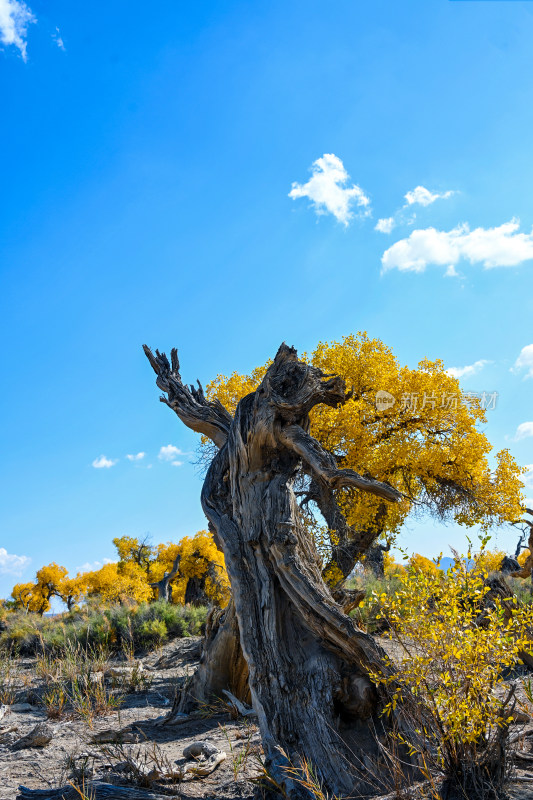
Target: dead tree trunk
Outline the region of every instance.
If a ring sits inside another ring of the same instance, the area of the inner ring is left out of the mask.
[[[208,605],[209,599],[206,593],[206,576],[204,575],[199,577],[195,576],[190,577],[187,582],[184,599],[185,604],[190,604],[196,606],[203,606]]]
[[[181,559],[181,555],[178,555],[174,561],[173,565],[170,571],[164,574],[162,580],[149,584],[153,588],[157,588],[158,596],[158,600],[162,600],[170,603],[172,596],[172,591],[171,582],[178,572]]]
[[[371,758],[379,760],[379,737],[385,734],[381,713],[384,699],[368,680],[368,670],[389,671],[385,655],[370,636],[357,629],[336,602],[322,578],[320,561],[305,527],[292,485],[303,470],[313,478],[325,503],[334,504],[336,490],[366,490],[388,501],[397,502],[401,495],[389,485],[337,467],[337,460],[309,434],[309,411],[320,402],[332,406],[347,402],[344,381],[299,361],[295,349],[282,345],[258,389],[241,400],[233,418],[219,402],[206,401],[200,383],[197,389],[182,384],[176,349],[171,352],[171,365],[165,355],[144,349],[157,376],[157,386],[167,394],[161,398],[188,427],[211,438],[219,449],[208,470],[200,499],[216,541],[224,552],[242,649],[247,666],[252,704],[258,716],[268,771],[291,799],[310,796],[291,775],[291,764],[297,768],[304,758],[311,763],[326,791],[338,796],[364,792],[369,788],[367,769]],[[392,719],[406,737],[414,733],[400,708]],[[225,626],[219,626],[203,666],[212,673],[215,663],[210,654]],[[212,674],[200,686],[213,685]]]
[[[178,696],[168,720],[170,724],[182,715],[195,710],[199,704],[207,703],[215,697],[222,698],[224,690],[228,690],[240,700],[249,704],[251,700],[249,681],[248,666],[241,647],[238,623],[234,604],[231,600],[226,609],[212,608],[208,615],[199,667]]]

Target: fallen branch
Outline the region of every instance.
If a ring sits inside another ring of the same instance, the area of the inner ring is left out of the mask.
[[[248,707],[237,698],[228,690],[222,690],[222,693],[228,698],[230,702],[235,708],[241,716],[245,717],[248,716],[256,716],[256,713],[253,708]]]

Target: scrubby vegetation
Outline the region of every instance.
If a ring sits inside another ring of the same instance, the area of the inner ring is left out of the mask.
[[[518,700],[516,686],[507,682],[509,675],[533,649],[533,606],[519,603],[514,596],[502,596],[493,589],[486,567],[496,563],[484,548],[477,555],[469,551],[466,558],[457,558],[445,574],[415,560],[397,576],[398,586],[393,592],[378,594],[374,589],[373,600],[378,609],[376,619],[386,622],[386,634],[397,646],[395,657],[388,660],[395,669],[389,673],[374,670],[372,677],[376,685],[390,688],[390,698],[384,714],[391,715],[398,705],[411,698],[415,699],[414,714],[418,716],[417,740],[401,741],[419,754],[428,778],[437,771],[464,797],[495,798],[502,796],[512,764],[507,747],[510,724],[514,721]],[[508,588],[500,581],[498,587]]]
[[[201,634],[205,623],[207,611],[206,606],[184,606],[157,601],[152,603],[135,603],[114,604],[107,606],[97,603],[89,603],[80,609],[52,617],[18,611],[2,611],[2,631],[0,635],[0,646],[3,650],[26,656],[52,652],[60,653],[68,646],[80,646],[84,648],[104,647],[111,652],[126,650],[137,652],[158,646],[172,638]]]

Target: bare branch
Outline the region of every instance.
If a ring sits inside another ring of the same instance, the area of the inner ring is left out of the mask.
[[[186,426],[198,433],[204,434],[209,438],[220,448],[225,444],[232,419],[231,415],[218,400],[212,402],[205,399],[201,384],[197,380],[198,388],[183,384],[179,370],[178,353],[176,347],[171,350],[171,365],[165,354],[155,350],[155,356],[147,345],[143,345],[143,349],[157,377],[156,384],[168,397],[163,396],[159,399],[169,406]]]

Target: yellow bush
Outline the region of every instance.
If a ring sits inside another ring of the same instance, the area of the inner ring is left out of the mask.
[[[440,572],[434,562],[423,556],[415,552],[409,559],[408,564],[409,569],[414,572],[418,572],[429,575],[436,575]]]
[[[504,685],[503,671],[516,663],[522,650],[532,651],[533,611],[532,607],[517,607],[510,616],[505,613],[497,599],[486,605],[484,598],[490,590],[484,583],[486,556],[482,550],[472,570],[468,570],[469,561],[459,558],[448,572],[437,574],[437,570],[411,569],[399,577],[401,587],[393,594],[373,595],[381,607],[378,617],[387,620],[390,626],[389,636],[401,644],[399,659],[389,674],[374,672],[373,681],[388,688],[391,696],[384,712],[391,713],[402,700],[413,696],[429,713],[434,725],[438,766],[449,774],[453,773],[460,778],[467,766],[478,765],[481,771],[488,769],[489,752],[499,732],[510,723],[510,704],[504,702],[509,687]]]
[[[474,558],[479,568],[480,569],[485,571],[488,573],[500,570],[502,561],[505,556],[505,552],[496,550],[497,551],[483,551],[480,553],[475,555]]]
[[[384,571],[385,577],[390,578],[405,572],[405,567],[402,565],[395,562],[393,557],[391,556],[390,552],[384,552]]]

